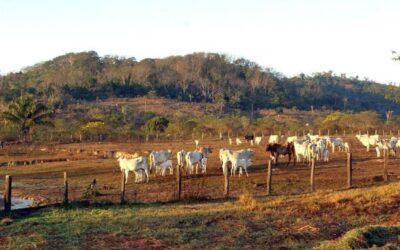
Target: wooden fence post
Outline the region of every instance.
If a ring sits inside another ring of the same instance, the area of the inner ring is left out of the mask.
[[[375,135],[379,134],[378,133],[376,129],[375,131]]]
[[[229,172],[227,168],[225,172],[224,170],[224,195],[226,199],[229,195],[229,175],[228,171]]]
[[[327,135],[330,136],[330,130],[328,129]]]
[[[177,166],[176,173],[177,189],[177,197],[179,201],[181,198],[182,181],[181,174],[181,167],[178,163]]]
[[[267,172],[267,195],[270,195],[271,193],[271,178],[272,180],[271,176],[272,178],[271,160],[268,161]]]
[[[351,153],[347,153],[347,188],[352,188],[352,155]]]
[[[311,192],[314,192],[315,190],[315,184],[314,186],[315,182],[315,157],[312,157],[311,162],[311,169],[310,180]]]
[[[124,171],[120,172],[122,173],[121,180],[121,198],[120,196],[121,203],[124,203],[125,201],[125,186],[126,176]]]
[[[66,205],[67,205],[69,201],[68,200],[68,179],[67,172],[64,172],[64,191],[63,204]]]
[[[388,155],[388,151],[389,150],[385,149],[383,151],[384,160],[384,164],[383,175],[384,181],[388,181],[388,173],[387,169]]]
[[[6,213],[10,213],[11,211],[12,193],[12,176],[8,175],[6,175],[5,178],[5,182],[4,199],[4,209]]]
[[[343,137],[347,136],[346,135],[346,130],[343,130]]]

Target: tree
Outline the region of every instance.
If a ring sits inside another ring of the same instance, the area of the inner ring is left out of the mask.
[[[53,111],[43,104],[35,102],[31,97],[26,96],[22,96],[14,100],[13,104],[10,104],[7,111],[3,112],[3,117],[5,120],[15,124],[18,126],[23,136],[23,140],[26,141],[28,135],[30,135],[34,127],[39,125],[48,126],[54,126],[52,122],[48,119],[52,118]]]
[[[156,116],[146,122],[146,127],[148,131],[152,132],[156,132],[157,138],[158,138],[159,133],[161,133],[165,131],[169,124],[169,120],[163,117],[157,116]]]

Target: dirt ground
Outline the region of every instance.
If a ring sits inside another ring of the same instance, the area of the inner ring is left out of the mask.
[[[111,152],[119,150],[146,155],[152,150],[171,149],[174,153],[173,162],[176,161],[175,153],[180,149],[195,150],[195,143],[191,140],[185,141],[166,141],[143,143],[113,143],[109,142],[97,143],[58,144],[29,146],[19,145],[10,146],[0,151],[0,180],[0,193],[4,192],[4,175],[12,175],[13,181],[13,197],[33,199],[33,206],[52,204],[62,202],[63,194],[63,172],[67,170],[69,185],[69,198],[73,201],[85,200],[84,194],[93,179],[96,179],[99,195],[89,200],[99,202],[118,202],[120,198],[121,174],[117,160],[111,157]],[[183,197],[196,199],[219,198],[223,196],[224,179],[219,163],[218,152],[221,147],[232,149],[252,148],[256,152],[253,158],[253,165],[249,169],[249,177],[231,177],[231,196],[237,197],[242,194],[247,193],[257,196],[266,195],[266,170],[269,153],[265,152],[266,139],[258,146],[251,146],[246,143],[240,146],[229,146],[227,140],[207,139],[200,142],[200,146],[210,145],[214,149],[208,161],[207,173],[203,175],[191,176],[183,175]],[[348,136],[343,139],[349,142],[353,156],[353,186],[361,186],[378,185],[383,182],[383,160],[376,158],[375,150],[368,151],[352,136]],[[272,185],[272,195],[286,195],[310,192],[310,167],[305,163],[299,163],[294,166],[286,166],[287,158],[281,158],[277,167],[273,166]],[[164,177],[151,174],[149,184],[135,184],[133,174],[131,174],[126,189],[126,200],[133,202],[165,202],[175,199],[176,195],[175,175],[168,175]],[[315,182],[315,190],[339,190],[346,187],[346,153],[337,152],[330,155],[329,163],[316,162]],[[391,157],[388,162],[389,181],[400,179],[400,160]],[[8,162],[16,162],[17,166],[7,167]]]

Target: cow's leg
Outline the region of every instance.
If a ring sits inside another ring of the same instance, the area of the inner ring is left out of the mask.
[[[293,166],[295,166],[296,162],[296,157],[293,153],[293,164],[294,162]]]
[[[146,178],[146,183],[150,182],[149,181],[149,173],[147,169],[144,170],[144,171]]]
[[[127,184],[128,180],[129,170],[125,170],[125,184]]]
[[[164,168],[162,168],[161,171],[161,175],[164,176],[165,176],[166,169]]]

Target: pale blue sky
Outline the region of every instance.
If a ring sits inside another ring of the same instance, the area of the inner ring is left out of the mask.
[[[5,74],[68,52],[95,50],[101,55],[111,54],[130,57],[134,55],[138,60],[148,57],[158,58],[173,55],[182,55],[198,51],[223,53],[236,57],[245,57],[265,67],[271,67],[288,76],[299,74],[333,70],[336,74],[345,73],[353,76],[357,75],[384,83],[400,82],[400,64],[391,60],[391,50],[400,50],[400,23],[399,19],[400,1],[396,0],[264,0],[245,0],[241,1],[215,0],[192,1],[188,0],[151,0],[141,1],[115,0],[111,1],[99,0],[0,0],[0,73]]]

